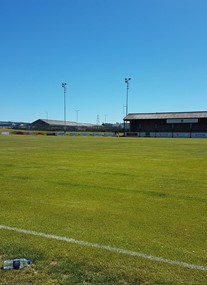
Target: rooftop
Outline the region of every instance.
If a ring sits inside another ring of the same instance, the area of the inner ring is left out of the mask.
[[[124,119],[125,121],[136,120],[155,119],[188,119],[207,118],[207,111],[200,111],[196,112],[171,112],[145,113],[131,113],[127,115]]]
[[[59,120],[55,120],[43,119],[39,119],[35,121],[31,124],[37,123],[36,122],[40,121],[46,124],[53,126],[65,126],[63,125],[70,126],[81,126],[90,127],[95,126],[95,124],[83,123],[79,123],[71,121],[66,121],[66,122]]]

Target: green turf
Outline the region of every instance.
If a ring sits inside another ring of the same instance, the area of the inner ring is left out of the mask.
[[[82,137],[12,136],[0,136],[0,224],[91,242],[134,251],[178,261],[200,265],[207,267],[207,139],[169,139]],[[147,260],[143,258],[126,256],[106,251],[23,234],[0,229],[0,259],[24,257],[33,259],[32,266],[21,271],[0,271],[1,284],[109,284],[203,284],[207,285],[207,272]]]

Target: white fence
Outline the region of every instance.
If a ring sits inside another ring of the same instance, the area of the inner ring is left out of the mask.
[[[141,137],[151,137],[156,138],[154,137],[163,138],[207,138],[207,133],[197,133],[191,132],[193,133],[187,132],[130,132],[125,134],[126,136]]]

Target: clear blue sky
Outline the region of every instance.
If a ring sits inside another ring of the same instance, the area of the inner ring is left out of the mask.
[[[76,121],[76,114],[75,110],[79,110],[79,122],[97,123],[97,114],[100,122],[122,122],[126,100],[126,85],[124,81],[125,77],[131,77],[129,93],[129,113],[150,112],[185,111],[203,111],[207,109],[207,0],[49,0],[0,0],[0,120],[9,120],[31,122],[39,118],[59,119],[64,120],[64,100],[62,82],[67,82],[67,120]]]

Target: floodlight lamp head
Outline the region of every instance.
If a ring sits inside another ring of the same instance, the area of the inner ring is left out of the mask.
[[[125,78],[125,83],[128,83],[129,80],[131,80],[131,78],[127,78],[129,79]]]

